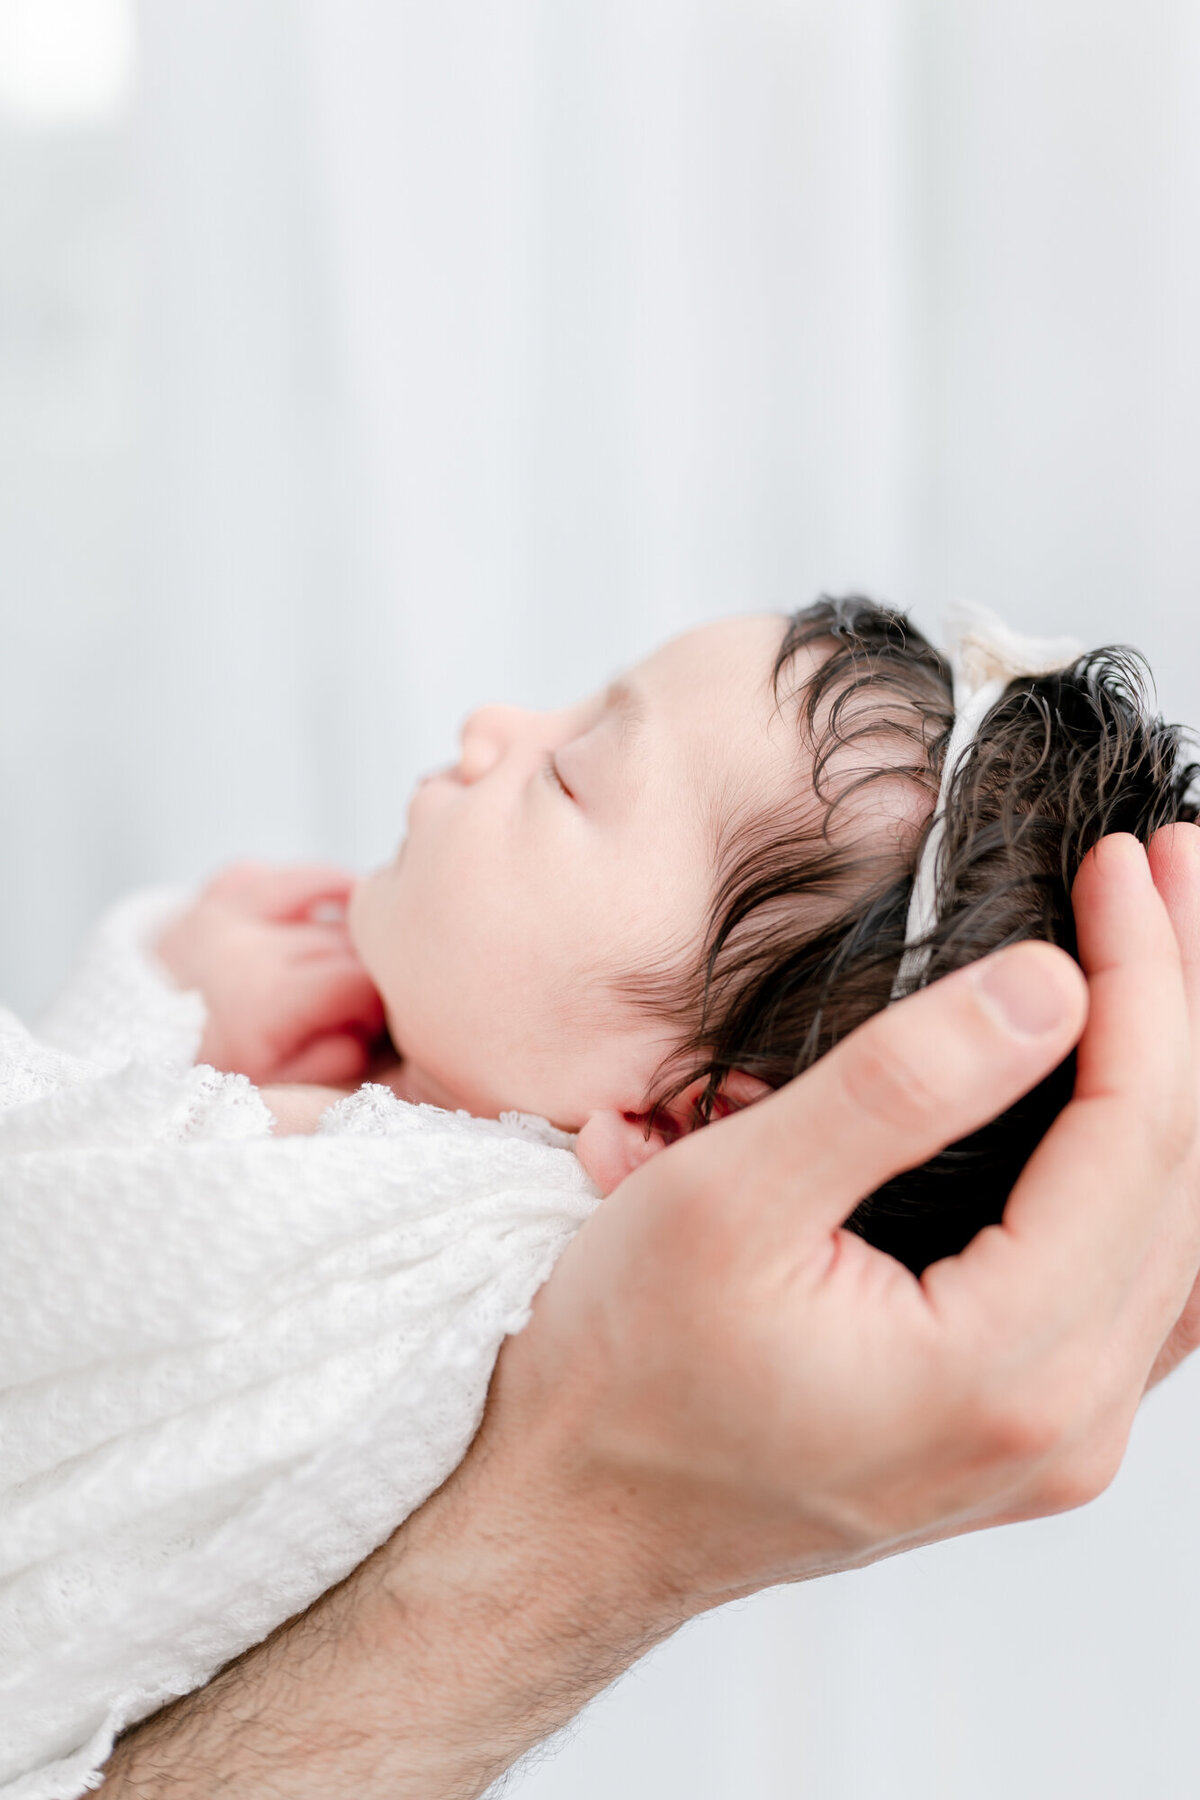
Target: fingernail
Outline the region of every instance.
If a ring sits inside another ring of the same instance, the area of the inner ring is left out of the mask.
[[[1008,1029],[1022,1036],[1039,1037],[1060,1026],[1067,1015],[1070,1003],[1057,968],[1051,968],[1051,959],[1039,954],[1030,955],[1027,948],[1016,946],[995,954],[975,965],[978,986],[988,1003],[995,1007]]]

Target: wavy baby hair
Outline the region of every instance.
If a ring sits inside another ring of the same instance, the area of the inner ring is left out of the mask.
[[[799,730],[812,759],[812,810],[786,822],[735,822],[720,849],[718,886],[701,971],[685,997],[675,984],[644,980],[635,998],[688,1024],[681,1049],[663,1072],[663,1103],[698,1083],[697,1118],[719,1111],[721,1082],[737,1069],[780,1087],[890,1001],[900,968],[915,870],[928,832],[954,717],[949,664],[903,614],[855,597],[823,600],[791,616],[773,674],[777,697],[803,650],[820,659],[796,689]],[[1107,832],[1129,832],[1145,843],[1161,825],[1198,816],[1190,794],[1198,769],[1186,759],[1184,734],[1151,711],[1149,671],[1135,651],[1106,647],[1086,654],[1054,674],[1012,680],[991,709],[950,787],[936,872],[937,924],[922,941],[928,957],[915,985],[923,985],[1019,939],[1044,939],[1077,954],[1070,888],[1086,852]],[[960,1249],[986,1224],[996,1222],[1027,1157],[1071,1094],[1073,1055],[997,1120],[875,1191],[854,1213],[847,1226],[915,1271]],[[869,829],[873,808],[889,822],[883,834]],[[908,809],[887,804],[903,791]]]

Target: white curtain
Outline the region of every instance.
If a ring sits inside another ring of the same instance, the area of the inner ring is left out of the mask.
[[[414,774],[448,754],[455,719],[485,696],[546,702],[584,692],[664,635],[706,617],[858,588],[907,604],[930,626],[952,595],[981,598],[1023,626],[1139,643],[1153,660],[1167,712],[1200,720],[1195,622],[1200,586],[1200,7],[1176,0],[522,0],[187,0],[140,9],[143,92],[133,152],[141,265],[133,581],[97,615],[81,588],[27,634],[25,673],[2,677],[47,758],[57,836],[33,828],[37,796],[5,800],[36,884],[69,880],[70,900],[5,914],[13,969],[47,969],[108,891],[148,876],[193,876],[235,854],[339,856],[360,865],[391,851]],[[1150,1403],[1114,1490],[1086,1513],[928,1551],[859,1575],[774,1593],[695,1624],[599,1702],[556,1754],[511,1778],[521,1800],[1013,1800],[1193,1800],[1200,1647],[1200,1371],[1187,1371]],[[39,678],[68,714],[61,735],[34,717]]]

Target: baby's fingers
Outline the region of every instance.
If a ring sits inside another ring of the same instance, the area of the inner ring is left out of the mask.
[[[355,957],[348,953],[304,960],[290,968],[287,979],[286,1028],[294,1043],[304,1043],[316,1034],[351,1029],[368,1041],[380,1035],[384,1026],[383,1006],[375,987]]]
[[[242,908],[263,918],[278,921],[306,919],[320,905],[343,907],[358,877],[352,872],[332,865],[306,864],[276,866],[244,861],[221,871],[206,888],[207,896]]]
[[[275,1078],[278,1083],[299,1083],[331,1086],[352,1084],[361,1081],[367,1073],[371,1056],[369,1045],[362,1037],[352,1032],[330,1032],[314,1039],[281,1065]]]

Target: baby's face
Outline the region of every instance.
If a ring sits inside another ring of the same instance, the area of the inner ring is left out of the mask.
[[[394,1041],[432,1099],[488,1117],[510,1108],[534,1112],[575,1130],[596,1110],[641,1111],[660,1060],[672,1047],[666,1026],[618,995],[621,982],[642,972],[695,967],[713,900],[717,845],[723,829],[746,813],[790,806],[810,777],[791,706],[777,707],[771,679],[785,621],[771,615],[734,618],[694,630],[662,647],[606,692],[564,710],[538,713],[487,705],[463,724],[459,764],[423,780],[409,804],[407,835],[394,861],[363,880],[352,896],[348,922],[355,945],[383,1000]],[[798,687],[809,670],[795,668],[786,688]]]

